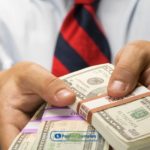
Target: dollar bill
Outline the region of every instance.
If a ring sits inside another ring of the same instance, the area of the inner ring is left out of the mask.
[[[33,147],[34,150],[48,150],[49,148],[52,150],[64,150],[68,149],[77,150],[75,149],[82,150],[109,150],[109,145],[106,144],[105,141],[99,133],[90,125],[80,117],[72,110],[66,107],[67,108],[56,108],[50,107],[45,111],[43,115],[42,120],[39,131],[38,132],[38,136],[35,143]]]
[[[70,106],[72,109],[76,111],[77,109],[77,105],[79,102],[80,101],[85,99],[90,98],[97,96],[98,96],[107,92],[107,87],[109,80],[110,77],[112,72],[113,72],[113,66],[109,64],[110,65],[107,64],[103,65],[99,65],[91,67],[89,67],[85,69],[75,72],[65,76],[61,77],[61,79],[65,81],[66,84],[70,86],[71,89],[75,92],[77,96],[76,101],[73,105]]]
[[[115,107],[96,113],[94,113],[92,120],[92,124],[115,149],[120,150],[132,149],[136,149],[136,150],[145,148],[146,149],[150,149],[150,125],[149,127],[150,121],[150,97],[146,97],[120,106]],[[113,70],[113,66],[108,64],[103,64],[105,65],[100,65],[92,67],[90,67],[62,77],[63,80],[74,90],[77,95],[77,99],[74,105],[69,106],[74,110],[75,110],[76,112],[78,103],[82,100],[91,97],[96,96],[102,93],[105,93],[107,85],[108,85],[109,79]],[[135,94],[142,91],[138,90],[140,91],[135,91],[134,95]]]

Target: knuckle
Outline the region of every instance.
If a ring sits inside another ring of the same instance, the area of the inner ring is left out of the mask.
[[[46,99],[53,99],[57,91],[61,90],[61,89],[65,88],[65,85],[63,81],[56,77],[52,75],[53,76],[51,76],[46,79],[45,78],[45,82],[43,90],[43,94]]]
[[[130,72],[132,70],[129,68],[130,67],[125,64],[121,64],[121,63],[117,65],[117,69],[121,74],[121,71],[125,71],[124,70],[128,72]]]
[[[115,74],[117,74],[117,76],[121,76],[124,77],[125,76],[127,78],[133,78],[134,79],[137,75],[138,74],[136,70],[132,69],[131,67],[126,64],[120,64],[118,65],[117,65]]]
[[[21,66],[22,70],[26,72],[26,73],[30,73],[32,71],[37,70],[38,66],[38,65],[34,63],[26,62],[27,63],[23,63]]]
[[[146,56],[149,51],[150,53],[149,48],[150,50],[150,42],[149,41],[137,40],[138,41],[134,41],[126,45],[125,48],[131,50],[137,55],[138,54],[140,56]]]
[[[52,75],[53,76],[51,76],[46,79],[45,80],[45,89],[47,90],[52,89],[54,92],[58,87],[59,89],[65,86],[64,82],[58,78]]]
[[[127,45],[138,47],[143,47],[143,43],[144,45],[147,44],[147,41],[141,40],[136,40],[131,42]]]
[[[138,51],[139,53],[139,48],[140,50],[143,46],[142,42],[140,41],[136,41],[132,42],[126,45],[125,48],[125,49],[132,50],[132,52],[136,53],[136,55]]]
[[[33,72],[37,70],[38,66],[37,64],[30,62],[23,62],[19,63],[13,66],[12,71],[13,71],[12,75],[13,73],[15,78],[18,82],[22,82],[21,83],[26,81],[27,77]]]
[[[53,85],[54,86],[57,79],[58,81],[58,78],[52,75],[51,75],[47,77],[44,82],[46,83],[44,84],[46,89],[47,89]]]

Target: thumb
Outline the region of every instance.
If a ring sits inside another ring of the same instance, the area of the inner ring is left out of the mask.
[[[22,71],[19,76],[19,84],[22,88],[24,92],[24,90],[30,91],[38,95],[42,98],[49,104],[57,106],[64,106],[69,105],[73,103],[75,99],[75,95],[73,92],[63,81],[51,74],[45,69],[38,65],[30,63],[25,63],[24,66],[20,66],[23,68],[27,68],[27,69]]]
[[[141,52],[138,51],[140,50],[136,47],[138,46],[131,45],[126,47],[125,47],[120,56],[120,57],[116,63],[116,65],[109,82],[108,87],[108,95],[114,97],[121,97],[125,96],[131,92],[136,86],[139,79],[141,73],[144,69],[144,63],[145,61],[143,59],[144,54]],[[135,56],[136,53],[136,58]]]

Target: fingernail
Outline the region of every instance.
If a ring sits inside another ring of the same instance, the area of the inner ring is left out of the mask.
[[[118,91],[125,91],[126,87],[125,83],[121,81],[117,80],[113,82],[111,86],[111,90],[113,90],[117,92]]]
[[[55,96],[55,100],[58,101],[62,100],[66,100],[71,97],[72,97],[73,93],[70,91],[66,89],[61,89],[63,90],[58,91]]]

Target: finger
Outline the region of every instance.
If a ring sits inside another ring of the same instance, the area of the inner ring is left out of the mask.
[[[2,150],[8,150],[9,147],[15,138],[30,119],[31,118],[27,116],[27,115],[22,112],[18,110],[17,110],[7,107],[8,108],[3,108],[3,110],[1,112],[1,116],[0,121],[1,125],[0,132],[0,143],[1,141],[0,145],[2,146]],[[7,113],[4,113],[4,110],[7,110]],[[10,115],[7,115],[8,114]],[[19,117],[16,117],[17,116]]]
[[[120,58],[119,58],[118,62],[115,67],[114,71],[110,79],[108,87],[108,94],[113,97],[122,97],[130,93],[135,87],[136,86],[139,79],[139,77],[141,73],[144,69],[145,67],[145,63],[146,65],[148,60],[146,57],[147,54],[146,53],[143,49],[142,51],[142,47],[132,44],[124,48]],[[136,58],[135,56],[136,53]]]
[[[24,67],[21,65],[22,66],[20,67],[27,68],[23,70],[21,74],[20,73],[22,71],[19,71],[19,85],[23,86],[21,87],[24,88],[29,89],[36,93],[50,104],[57,106],[64,106],[69,105],[73,103],[75,99],[75,95],[72,91],[64,82],[48,72],[48,71],[38,65],[25,63],[24,66]]]
[[[20,132],[19,129],[14,126],[10,124],[6,124],[5,127],[1,128],[4,130],[0,130],[1,137],[0,135],[1,139],[0,137],[1,145],[1,149],[4,150],[8,150],[9,147],[15,138],[19,133]]]

